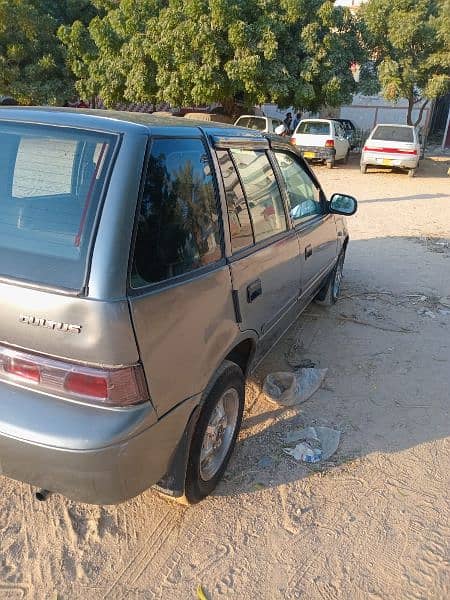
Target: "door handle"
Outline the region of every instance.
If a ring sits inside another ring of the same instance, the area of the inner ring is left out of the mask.
[[[313,251],[312,250],[312,245],[309,245],[305,247],[305,259],[307,259],[312,256]]]
[[[261,281],[262,280],[258,279],[248,285],[247,288],[247,299],[248,303],[252,303],[258,296],[262,295],[262,286]]]

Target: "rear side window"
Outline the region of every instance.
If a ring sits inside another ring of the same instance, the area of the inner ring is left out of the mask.
[[[137,288],[169,279],[208,265],[220,259],[222,254],[218,207],[210,160],[203,142],[199,139],[155,139],[152,144],[145,180],[143,195],[138,222],[131,280],[132,287]]]
[[[83,285],[89,248],[101,194],[116,141],[116,136],[67,128],[28,124],[0,123],[0,275],[60,288],[80,289]]]
[[[354,127],[351,121],[347,120],[341,120],[337,121],[339,122],[345,131],[350,132],[354,130]]]
[[[266,119],[259,117],[241,117],[236,124],[238,126],[244,127],[256,130],[264,131],[266,127]]]
[[[217,155],[224,184],[227,204],[227,208],[231,242],[233,253],[252,245],[254,241],[250,216],[247,204],[238,176],[228,151],[226,150],[217,150]]]
[[[396,126],[389,126],[381,125],[377,127],[372,136],[372,139],[377,140],[381,140],[413,143],[414,141],[413,129],[408,127]]]
[[[300,134],[323,135],[330,135],[330,124],[326,122],[314,121],[304,121],[299,124],[296,133]]]
[[[271,165],[264,151],[233,149],[232,153],[235,163],[241,177],[249,207],[254,230],[255,242],[259,242],[286,230],[287,226],[283,203],[276,179]]]

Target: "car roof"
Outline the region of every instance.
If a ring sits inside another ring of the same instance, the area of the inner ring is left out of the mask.
[[[393,123],[377,123],[374,128],[374,129],[378,127],[378,126],[397,127],[401,127],[414,129],[414,126],[405,124]]]
[[[253,137],[261,139],[261,134],[256,131],[211,121],[200,121],[178,117],[152,116],[152,114],[100,109],[82,109],[59,107],[5,107],[0,107],[0,121],[10,121],[30,123],[35,123],[100,130],[122,133],[134,131],[148,133],[149,131],[161,133],[165,130],[173,131],[178,129],[188,133],[186,130],[196,131],[201,130],[211,134],[231,136],[238,136]]]
[[[330,122],[334,120],[335,119],[331,119],[315,118],[312,117],[310,118],[301,119],[300,123],[301,122],[307,121],[324,122],[328,123]]]
[[[266,119],[270,119],[273,117],[268,117],[264,115],[256,115],[244,114],[237,117],[236,120],[237,121],[242,118],[257,118]]]

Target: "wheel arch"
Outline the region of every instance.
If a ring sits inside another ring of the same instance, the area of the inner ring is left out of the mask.
[[[193,410],[183,433],[170,461],[168,469],[165,475],[154,487],[165,495],[175,498],[183,497],[187,465],[192,439],[199,416],[205,400],[214,385],[223,372],[231,362],[240,367],[245,378],[250,369],[256,349],[257,335],[254,331],[244,332],[226,352],[209,381],[202,394],[199,394],[199,401]]]

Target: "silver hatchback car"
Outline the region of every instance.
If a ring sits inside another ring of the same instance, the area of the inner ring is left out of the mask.
[[[350,196],[336,194],[328,201],[312,172],[295,149],[278,137],[216,124],[117,112],[14,108],[0,108],[0,473],[42,488],[40,499],[50,490],[84,502],[102,504],[119,503],[156,484],[160,491],[194,504],[212,491],[224,472],[238,434],[244,408],[244,379],[313,298],[332,304],[338,296],[348,235],[343,215],[355,213],[356,201]]]

